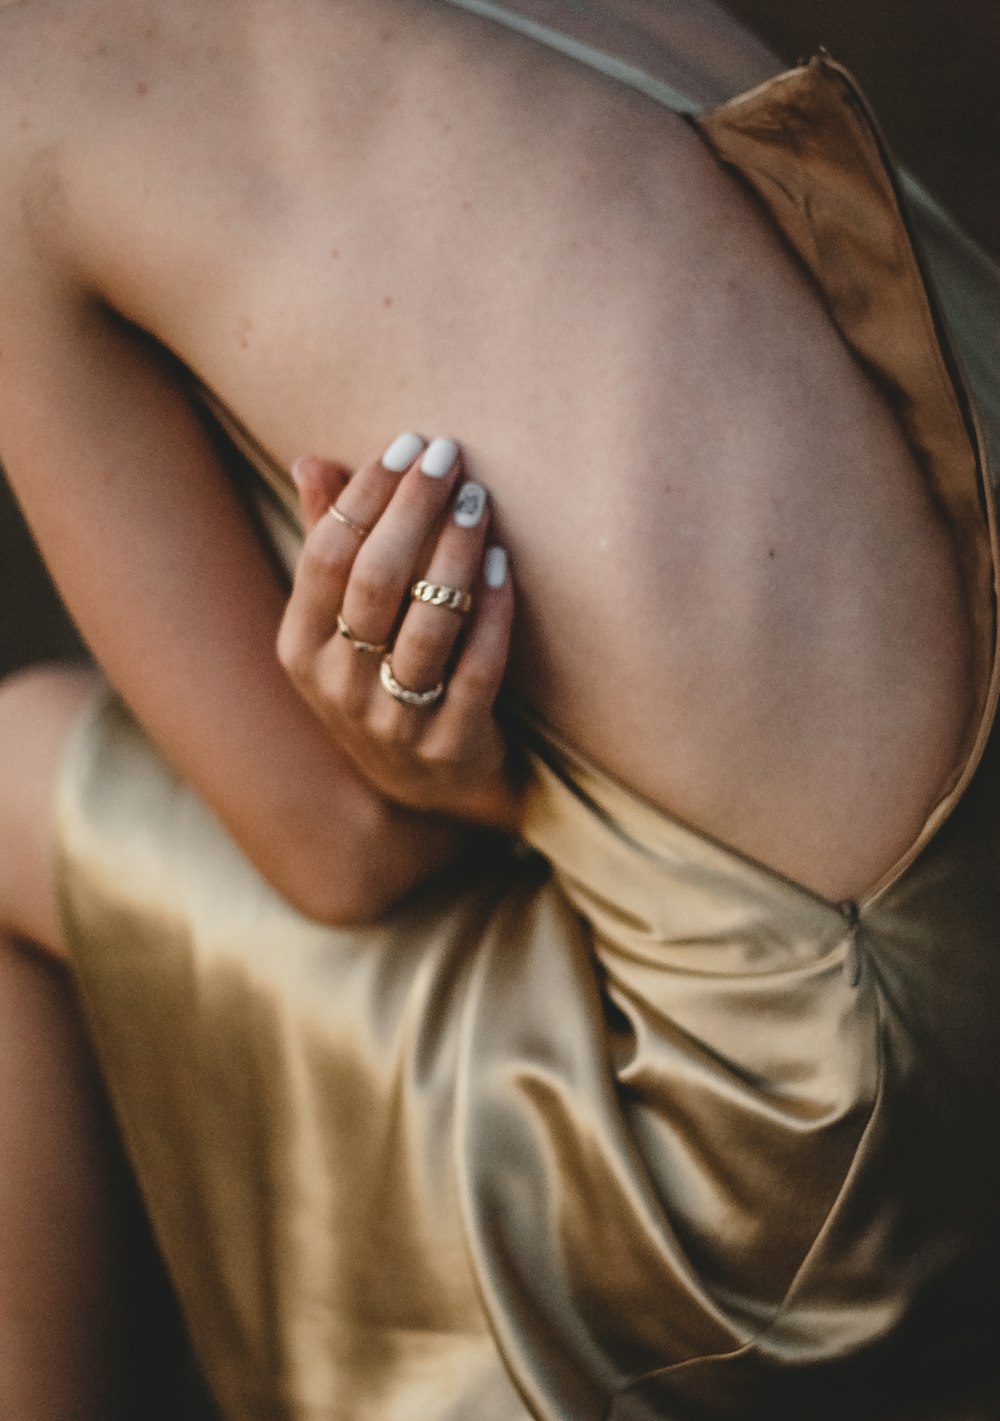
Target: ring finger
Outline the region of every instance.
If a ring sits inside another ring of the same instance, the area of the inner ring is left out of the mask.
[[[401,684],[421,691],[437,684],[444,676],[461,630],[465,613],[471,610],[471,591],[479,581],[489,514],[486,490],[476,482],[467,482],[460,488],[449,519],[440,534],[425,575],[414,587],[420,594],[413,596],[392,649],[392,670]]]

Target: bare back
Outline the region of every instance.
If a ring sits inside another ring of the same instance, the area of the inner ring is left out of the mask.
[[[682,120],[659,105],[509,32],[430,0],[299,0],[248,4],[29,0],[0,17],[4,128],[11,103],[15,170],[38,229],[65,245],[93,290],[194,368],[282,461],[314,448],[356,465],[397,428],[458,435],[493,497],[520,591],[513,684],[567,737],[650,800],[830,898],[854,896],[913,840],[956,755],[968,709],[967,633],[953,548],[888,407],[839,340],[811,287],[755,205]],[[665,10],[655,36],[638,24],[639,7],[584,7],[584,20],[647,50],[665,76],[710,100],[767,75],[768,57],[713,11],[696,3]],[[713,66],[693,72],[688,41],[693,27],[712,39]],[[566,28],[578,6],[537,4],[533,10]]]

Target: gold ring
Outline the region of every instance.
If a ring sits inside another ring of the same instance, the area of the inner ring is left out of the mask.
[[[336,506],[331,504],[328,509],[328,513],[333,519],[349,529],[362,541],[370,534],[371,528],[356,522],[339,510]]]
[[[430,605],[439,606],[463,615],[469,611],[472,605],[472,597],[470,593],[461,589],[434,583],[421,579],[412,586],[410,595],[412,601],[421,601]]]
[[[357,637],[339,612],[337,618],[337,632],[349,641],[355,651],[383,654],[387,651],[389,643],[374,643]]]
[[[379,676],[382,687],[397,701],[408,706],[421,708],[432,705],[442,698],[445,691],[445,683],[441,681],[431,689],[424,691],[418,691],[402,686],[397,680],[392,670],[390,654],[386,654],[381,661]]]

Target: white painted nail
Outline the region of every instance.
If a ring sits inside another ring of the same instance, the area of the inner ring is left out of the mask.
[[[424,448],[424,440],[414,433],[404,433],[396,438],[383,455],[381,461],[385,469],[391,472],[400,473],[408,469]]]
[[[484,582],[488,588],[497,589],[503,587],[507,579],[508,563],[506,551],[502,547],[493,546],[486,551],[484,563]]]
[[[457,444],[451,439],[438,437],[432,440],[426,451],[420,465],[421,471],[428,476],[435,478],[444,477],[454,465],[458,452]]]
[[[454,521],[457,526],[470,529],[478,526],[486,509],[487,499],[486,489],[474,482],[466,482],[459,491],[454,508]]]

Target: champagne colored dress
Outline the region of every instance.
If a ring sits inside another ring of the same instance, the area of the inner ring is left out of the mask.
[[[823,56],[705,115],[649,75],[479,0],[461,6],[531,34],[691,115],[709,146],[755,190],[825,296],[831,319],[889,397],[955,537],[974,629],[976,714],[951,781],[912,850],[857,904],[833,904],[644,803],[538,726],[523,722],[533,776],[522,850],[427,886],[374,928],[334,930],[304,920],[272,892],[113,698],[104,696],[81,721],[65,763],[59,811],[61,895],[82,996],[128,1148],[200,1359],[226,1421],[780,1421],[994,1421],[1000,1412],[993,1324],[1000,1291],[1000,743],[993,727],[997,691],[994,496],[1000,436],[1000,285],[993,267],[894,166],[852,79]],[[232,417],[201,392],[243,457],[265,521],[289,562],[297,549],[293,488]]]

